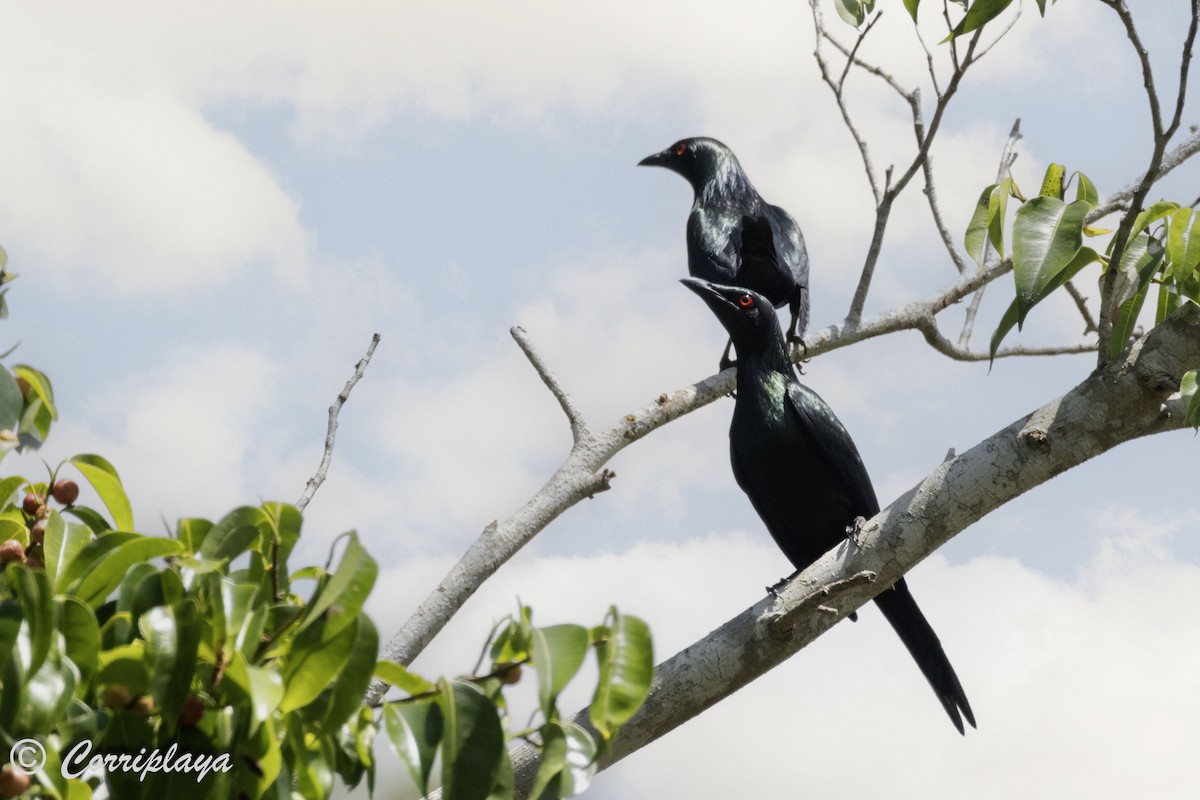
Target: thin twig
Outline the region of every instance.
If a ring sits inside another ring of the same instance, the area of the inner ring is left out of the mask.
[[[1074,301],[1085,323],[1084,334],[1098,331],[1096,322],[1086,304],[1086,299],[1072,281],[1068,280],[1065,285],[1066,291]]]
[[[930,316],[921,320],[917,326],[929,344],[937,351],[955,360],[972,362],[992,360],[993,356],[988,351],[974,351],[955,344],[941,334],[934,317]],[[1093,342],[1081,342],[1065,345],[1038,347],[1015,346],[998,350],[995,355],[995,359],[1017,356],[1048,356],[1094,352],[1097,345]]]
[[[1137,55],[1142,69],[1143,82],[1151,112],[1154,143],[1149,165],[1140,183],[1130,198],[1128,205],[1112,241],[1110,263],[1120,264],[1137,214],[1143,206],[1160,170],[1166,148],[1180,122],[1185,98],[1187,81],[1200,14],[1200,0],[1191,0],[1191,20],[1183,46],[1180,62],[1180,85],[1172,120],[1168,127],[1164,128],[1148,52],[1141,40],[1124,0],[1097,0],[1117,14],[1123,25],[1127,36]],[[1109,269],[1104,272],[1101,285],[1099,314],[1097,326],[1101,345],[1098,349],[1098,365],[1103,366],[1108,361],[1108,349],[1105,345],[1111,335],[1114,290],[1120,269]]]
[[[923,169],[925,181],[925,187],[923,192],[927,198],[936,228],[951,259],[960,274],[965,273],[967,269],[967,264],[958,249],[949,230],[943,221],[937,197],[932,164],[932,156],[923,159]]]
[[[379,333],[375,333],[363,358],[357,363],[353,374],[328,410],[328,423],[323,454],[317,471],[307,482],[304,491],[295,504],[298,509],[303,511],[326,479],[331,460],[338,423],[338,416],[341,409],[347,401],[354,386],[361,380],[377,346],[381,338]]]
[[[581,411],[573,402],[554,374],[546,364],[530,340],[525,330],[518,325],[509,330],[513,338],[524,353],[543,382],[557,400],[568,419],[574,443],[578,444],[590,434]]]
[[[845,80],[854,61],[855,56],[861,45],[874,26],[883,17],[883,11],[875,15],[858,36],[853,47],[847,57],[846,63],[837,83],[837,87],[836,91],[840,94],[843,88]]]

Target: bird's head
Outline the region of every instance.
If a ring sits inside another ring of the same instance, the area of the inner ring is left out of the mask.
[[[694,137],[680,140],[664,150],[640,160],[638,166],[658,166],[672,170],[687,179],[697,193],[702,192],[706,186],[715,180],[721,182],[742,177],[741,167],[732,151],[720,141],[705,137]]]
[[[774,308],[764,296],[747,288],[715,284],[695,278],[685,278],[680,281],[704,300],[728,332],[737,351],[738,359],[755,357],[780,358],[787,364],[786,352]]]

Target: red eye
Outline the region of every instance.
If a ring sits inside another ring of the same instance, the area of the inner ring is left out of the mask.
[[[675,150],[675,154],[678,156],[682,156],[687,150],[687,145],[681,142],[676,145]]]
[[[748,294],[744,294],[739,298],[738,302],[741,307],[746,308],[753,306],[754,302],[753,298]]]

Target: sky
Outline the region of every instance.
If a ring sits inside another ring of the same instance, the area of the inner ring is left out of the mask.
[[[121,471],[141,530],[158,533],[180,516],[218,517],[239,504],[297,499],[320,459],[328,408],[377,331],[383,342],[343,411],[330,477],[309,507],[297,563],[321,562],[337,534],[356,528],[383,570],[368,608],[384,636],[393,633],[486,524],[517,509],[565,459],[571,436],[562,413],[508,335],[521,324],[595,428],[714,372],[725,335],[703,304],[676,282],[686,271],[683,237],[691,190],[676,175],[633,165],[685,135],[712,135],[732,146],[760,192],[799,220],[812,258],[812,329],[842,320],[870,238],[873,208],[858,156],[813,59],[813,17],[802,0],[577,4],[528,0],[517,3],[1,3],[0,240],[16,273],[3,330],[18,360],[50,374],[62,418],[42,451],[4,464],[28,477],[77,452],[101,452]],[[1200,570],[1193,434],[1184,431],[1128,444],[1035,489],[971,527],[912,572],[909,583],[955,664],[980,726],[959,738],[894,636],[870,609],[707,713],[598,776],[589,798],[887,795],[893,798],[1192,796],[1200,785],[1200,644],[1191,612]],[[528,602],[540,623],[599,623],[611,603],[650,622],[661,661],[761,598],[763,586],[791,571],[731,478],[726,435],[732,404],[726,399],[678,420],[615,457],[613,489],[568,511],[498,572],[412,667],[430,676],[468,671],[494,620]],[[1052,161],[1086,172],[1104,196],[1133,180],[1149,157],[1150,131],[1137,63],[1112,13],[1096,1],[1056,4],[1041,21],[1032,2],[1006,39],[965,80],[932,151],[940,201],[958,238],[1018,116],[1024,133],[1013,175],[1028,194]],[[804,380],[830,402],[855,439],[885,505],[956,450],[960,452],[1080,382],[1095,363],[1088,355],[964,364],[936,355],[917,333],[900,333],[829,353],[806,365]],[[956,274],[932,228],[918,177],[896,207],[866,311],[877,314],[946,286]],[[912,158],[908,108],[876,79],[851,73],[847,100],[879,166]],[[859,51],[908,86],[927,84],[924,56],[898,1],[884,0],[884,17]],[[1134,8],[1165,99],[1174,95],[1187,3],[1170,0]],[[1033,311],[1017,343],[1076,342],[1083,326],[1069,301],[1053,299]],[[1012,293],[1007,279],[989,289],[972,342],[983,348]],[[1162,184],[1161,194],[1188,204],[1197,194],[1197,166],[1188,164]],[[382,751],[381,798],[410,797],[396,759]],[[927,1],[920,18],[938,58],[935,8]],[[940,317],[943,333],[957,339],[961,308]],[[823,2],[826,23],[845,42],[852,33]],[[582,684],[563,698],[566,709],[587,703]],[[1094,298],[1096,273],[1083,274],[1080,289]]]

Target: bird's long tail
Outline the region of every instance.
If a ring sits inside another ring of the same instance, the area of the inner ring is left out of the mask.
[[[972,727],[976,727],[974,716],[959,680],[937,636],[917,605],[902,578],[891,588],[874,598],[885,617],[898,634],[933,689],[960,734],[964,733],[963,717]]]

